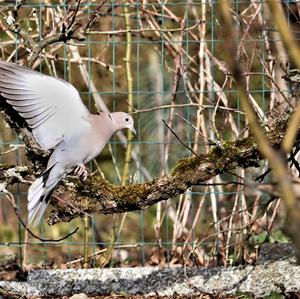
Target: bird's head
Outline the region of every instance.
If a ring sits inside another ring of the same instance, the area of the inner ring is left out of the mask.
[[[108,114],[109,117],[119,130],[126,128],[127,128],[133,132],[135,135],[136,133],[136,131],[134,127],[134,121],[132,117],[128,114],[124,112],[116,112]]]

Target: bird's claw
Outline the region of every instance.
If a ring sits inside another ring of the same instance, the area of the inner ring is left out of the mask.
[[[88,173],[84,164],[82,163],[80,164],[75,168],[74,173],[76,176],[80,178],[81,177],[84,182],[87,179]]]

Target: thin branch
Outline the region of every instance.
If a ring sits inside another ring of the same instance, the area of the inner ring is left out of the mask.
[[[171,132],[181,144],[185,147],[197,157],[197,158],[202,159],[195,151],[194,153],[194,150],[185,144],[172,129],[166,122],[166,121],[162,119],[162,121]]]
[[[167,109],[175,108],[194,107],[206,109],[215,109],[215,106],[213,105],[207,105],[195,103],[188,103],[186,104],[173,104],[158,106],[149,108],[141,109],[137,109],[132,106],[133,110],[130,114],[135,114],[151,112],[153,111]],[[218,109],[228,111],[235,112],[240,114],[243,115],[244,113],[243,111],[235,108],[232,108],[224,106],[218,106]]]
[[[26,2],[26,0],[21,0],[17,6],[16,5],[16,10],[19,10]]]
[[[266,69],[267,73],[255,72],[251,72],[245,73],[242,75],[247,76],[254,75],[261,76],[265,76],[270,79],[270,80],[272,83],[276,88],[276,89],[281,95],[287,104],[288,104],[290,108],[293,108],[293,106],[285,95],[283,91],[282,91],[280,87],[275,80],[270,74],[266,67],[265,66],[265,71]],[[263,61],[261,61],[263,65],[264,65]]]
[[[196,126],[186,119],[181,115],[177,113],[176,112],[176,116],[180,117],[180,118],[188,124],[200,135],[205,139],[208,141],[209,145],[215,145],[218,144],[214,141],[210,139],[203,134],[202,133]]]
[[[180,77],[182,76],[181,68],[182,64],[182,47],[184,34],[184,30],[180,32],[179,44],[177,54],[174,60],[174,66],[175,64],[173,79],[172,88],[171,105],[174,105],[176,101],[179,84]],[[171,133],[172,132],[171,128],[173,123],[174,113],[174,108],[171,108],[169,113],[168,122],[166,125],[170,130],[168,131],[167,132],[165,138],[166,142],[164,151],[164,155],[165,159],[164,163],[168,163],[170,149],[170,145]],[[184,18],[182,21],[181,26],[183,30],[186,26],[186,12]],[[167,34],[162,34],[162,40],[167,40]]]
[[[124,16],[126,29],[129,31],[126,33],[126,55],[124,60],[125,62],[126,74],[128,94],[128,110],[129,114],[132,110],[133,102],[133,79],[131,67],[132,43],[132,36],[130,32],[129,33],[130,27],[131,29],[129,14],[128,6],[126,4],[124,7]],[[132,140],[133,134],[131,130],[127,130],[127,139],[128,141],[125,154],[125,160],[123,168],[122,179],[121,183],[124,185],[128,181],[129,177],[129,170],[131,159],[132,144],[130,141]]]
[[[97,15],[100,11],[100,10],[104,4],[105,4],[107,0],[103,0],[96,8],[93,13],[85,24],[82,26],[81,31],[83,35],[86,35],[87,31],[90,27],[92,23],[95,19],[97,16]]]
[[[37,235],[30,230],[23,220],[19,212],[19,209],[15,202],[13,195],[8,191],[4,189],[1,190],[3,191],[6,196],[6,197],[12,206],[16,215],[18,219],[18,220],[24,228],[30,235],[36,239],[37,239],[42,242],[53,242],[55,243],[60,242],[68,238],[74,234],[78,231],[79,227],[78,227],[73,231],[65,236],[59,239],[52,239],[42,238]]]
[[[169,28],[165,29],[134,29],[126,30],[120,29],[122,30],[104,31],[87,31],[86,34],[89,35],[113,35],[131,33],[141,33],[148,32],[167,33],[185,32],[190,31],[195,29],[203,22],[199,21],[194,25],[189,27],[183,28],[177,28],[173,29]]]
[[[81,40],[79,41],[85,40],[86,36],[86,32],[89,27],[97,16],[97,14],[106,1],[107,0],[103,0],[101,4],[99,4],[87,22],[81,27],[77,29],[78,33],[74,32],[71,27],[75,21],[75,18],[78,12],[80,0],[78,3],[76,8],[71,17],[66,20],[64,20],[63,25],[61,32],[48,37],[42,40],[38,43],[36,43],[32,50],[33,50],[32,54],[28,62],[28,66],[32,66],[39,56],[43,49],[50,45],[54,43],[61,42],[67,43],[66,42],[72,39]]]
[[[32,50],[33,51],[35,47],[36,43],[35,42],[29,34],[21,27],[19,23],[17,23],[15,19],[11,16],[7,16],[2,12],[0,12],[0,19],[6,26],[9,30],[17,35],[22,39],[23,39],[25,46]]]
[[[65,29],[67,32],[70,31],[75,22],[77,14],[78,13],[81,1],[82,0],[78,0],[76,5],[75,10],[72,11],[71,16],[72,17],[68,18],[68,15],[71,10],[72,5],[70,5],[66,14],[63,24],[65,27]],[[69,19],[71,20],[68,20]]]
[[[10,148],[12,148],[3,152],[0,152],[0,156],[3,155],[5,155],[14,151],[18,150],[19,148],[23,148],[25,147],[24,144],[10,144]]]

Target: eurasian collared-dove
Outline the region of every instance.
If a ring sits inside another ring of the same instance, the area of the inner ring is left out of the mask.
[[[74,172],[85,177],[87,173],[83,165],[99,154],[115,132],[122,129],[127,128],[135,133],[133,118],[124,112],[104,113],[97,115],[91,114],[84,105],[77,90],[72,85],[61,79],[51,77],[18,65],[11,63],[0,61],[0,94],[5,98],[7,103],[12,106],[25,121],[40,147],[45,150],[53,149],[44,173],[32,183],[28,191],[28,223],[38,224],[42,218],[54,189],[67,174]]]

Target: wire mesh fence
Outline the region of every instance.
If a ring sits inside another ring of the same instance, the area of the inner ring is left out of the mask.
[[[89,174],[103,176],[115,184],[143,183],[172,172],[182,158],[208,153],[213,146],[227,140],[236,140],[248,135],[247,123],[240,105],[238,89],[225,62],[224,41],[222,35],[226,30],[217,11],[217,1],[145,1],[138,1],[91,1],[0,1],[0,41],[1,59],[25,65],[35,52],[35,48],[28,45],[28,36],[37,43],[70,30],[72,38],[65,37],[41,49],[39,57],[32,65],[35,70],[66,80],[74,85],[90,111],[129,111],[135,119],[137,134],[133,139],[126,131],[113,137],[109,144],[97,159],[89,163]],[[245,188],[244,178],[255,179],[267,169],[267,163],[261,163],[259,168],[241,169],[225,172],[200,185],[188,188],[186,192],[141,211],[110,215],[86,215],[70,222],[47,226],[45,218],[35,233],[48,241],[37,240],[25,230],[3,193],[0,202],[0,254],[17,253],[20,264],[36,267],[90,267],[156,265],[230,265],[255,262],[258,245],[267,240],[285,242],[285,238],[279,230],[284,212],[279,199],[268,202],[270,196]],[[243,67],[251,102],[262,122],[269,122],[268,114],[275,110],[279,113],[285,109],[290,87],[282,77],[285,73],[288,58],[265,1],[231,1],[231,12],[235,23],[236,39],[231,41],[237,46],[239,62]],[[3,118],[1,122],[1,147],[0,163],[12,165],[30,165],[22,141],[5,123]],[[27,217],[27,197],[28,181],[10,187],[23,220]],[[296,1],[285,1],[283,5],[291,27],[299,18]],[[78,231],[60,242],[53,241],[73,231],[78,226]],[[9,26],[19,26],[15,33]],[[270,177],[264,176],[266,183]],[[49,206],[47,215],[52,211]]]

